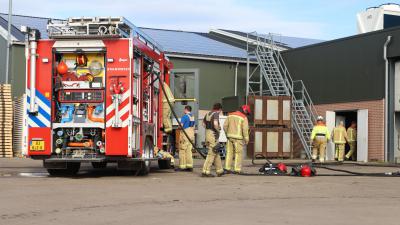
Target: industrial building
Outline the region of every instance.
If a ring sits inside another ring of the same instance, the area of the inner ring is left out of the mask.
[[[282,53],[286,64],[294,79],[302,79],[308,90],[319,114],[326,117],[327,126],[331,129],[341,120],[345,121],[348,127],[352,121],[357,121],[359,140],[357,150],[357,161],[398,161],[400,156],[399,146],[400,136],[399,92],[400,86],[400,30],[398,17],[389,16],[388,25],[380,24],[381,28],[376,31],[364,33],[353,36],[289,50]],[[370,14],[376,15],[377,21],[382,22],[379,18],[388,17],[381,7],[366,10]],[[328,158],[333,159],[333,143],[328,148]],[[362,14],[365,18],[371,18],[364,13],[360,13],[359,18]],[[376,26],[370,25],[369,32]],[[359,21],[358,25],[362,27],[363,23]],[[375,14],[377,10],[381,14]],[[397,12],[400,7],[396,6]],[[389,14],[394,14],[391,10]]]

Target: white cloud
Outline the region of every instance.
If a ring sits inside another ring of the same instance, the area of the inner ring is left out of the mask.
[[[262,4],[251,4],[238,0],[159,0],[135,1],[111,0],[86,1],[70,0],[60,1],[48,0],[32,1],[27,0],[23,1],[14,1],[14,13],[18,14],[60,18],[65,18],[71,16],[125,16],[137,26],[207,32],[209,29],[218,28],[245,31],[251,31],[280,33],[289,36],[297,36],[315,38],[320,38],[324,36],[323,31],[325,27],[323,24],[317,22],[301,21],[291,21],[284,18],[288,16],[275,14],[273,8],[268,8]],[[0,11],[6,12],[7,4],[8,0],[0,0]]]

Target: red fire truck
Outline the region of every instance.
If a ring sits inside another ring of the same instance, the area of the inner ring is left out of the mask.
[[[157,160],[153,154],[154,146],[162,147],[161,116],[162,82],[169,80],[170,63],[159,45],[123,17],[85,17],[83,18],[70,18],[64,21],[50,21],[47,26],[49,39],[40,39],[40,34],[37,30],[26,28],[27,40],[26,52],[27,58],[27,77],[26,86],[27,104],[25,142],[28,156],[34,159],[43,160],[45,167],[51,175],[76,175],[82,162],[91,162],[94,168],[105,167],[108,162],[116,162],[119,169],[130,169],[142,175],[148,174],[151,161]]]

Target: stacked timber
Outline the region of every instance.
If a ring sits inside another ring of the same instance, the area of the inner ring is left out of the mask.
[[[12,141],[13,119],[13,106],[11,89],[11,85],[7,84],[1,84],[0,87],[0,157],[13,157]]]
[[[25,106],[26,102],[26,96],[24,95],[15,100],[13,104],[13,137],[12,141],[13,145],[13,151],[14,157],[23,157],[23,150],[22,152],[23,146],[23,133],[24,117],[24,113],[26,110]]]

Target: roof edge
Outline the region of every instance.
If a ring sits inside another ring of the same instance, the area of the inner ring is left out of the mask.
[[[283,53],[286,52],[292,52],[306,49],[315,47],[327,45],[332,44],[338,42],[354,39],[364,37],[378,34],[383,33],[389,32],[397,30],[400,30],[400,26],[395,26],[397,27],[388,28],[380,30],[370,32],[359,34],[357,34],[345,37],[332,40],[326,41],[319,43],[309,45],[301,47],[290,49],[283,51]]]
[[[217,61],[224,62],[247,63],[247,58],[243,58],[227,57],[218,56],[204,55],[200,55],[184,53],[172,52],[166,52],[165,54],[170,58],[178,58],[193,59],[202,60]],[[251,64],[259,64],[255,61],[250,61]]]

